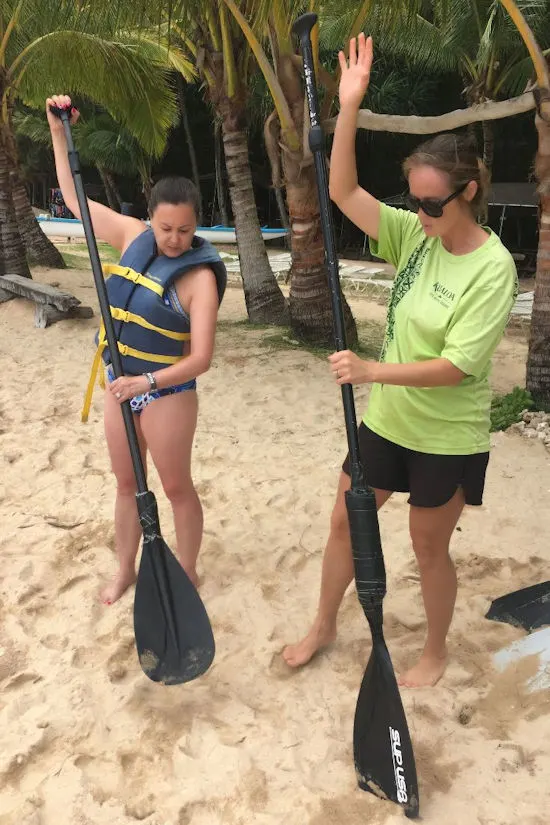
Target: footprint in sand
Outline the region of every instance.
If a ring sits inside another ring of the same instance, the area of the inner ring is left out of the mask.
[[[87,669],[95,664],[94,650],[90,647],[77,647],[73,652],[71,658],[71,666],[74,667]]]
[[[133,637],[127,637],[118,643],[114,652],[110,655],[105,664],[108,677],[111,682],[116,682],[120,681],[129,674],[133,674],[137,673],[138,666],[137,661],[137,655],[135,647],[135,641]]]
[[[26,657],[20,649],[16,649],[12,642],[0,640],[0,682],[13,677],[18,672],[26,666]]]
[[[499,763],[498,767],[502,772],[517,773],[522,770],[526,770],[530,776],[536,775],[536,763],[537,757],[541,753],[532,752],[528,752],[520,746],[514,743],[501,743],[501,749],[510,751],[510,755],[502,758]]]
[[[62,651],[66,649],[68,644],[68,640],[66,636],[61,637],[50,634],[45,636],[40,639],[40,644],[49,649],[57,651]]]
[[[27,719],[23,718],[19,722],[19,728],[16,735],[11,737],[4,745],[0,754],[0,781],[15,783],[19,779],[26,768],[42,756],[54,738],[46,722],[41,727]]]
[[[311,560],[313,556],[301,547],[294,545],[282,550],[278,556],[273,559],[276,569],[280,571],[288,570],[293,573],[298,573],[302,571]]]
[[[80,574],[68,579],[65,583],[61,585],[57,592],[59,596],[71,590],[78,584],[83,581],[87,581],[91,577],[87,574]]]
[[[277,583],[263,583],[260,585],[261,589],[263,598],[267,601],[272,601],[274,597],[277,593],[279,586]]]
[[[17,599],[17,605],[24,606],[35,596],[43,593],[43,589],[41,585],[31,584],[29,587],[22,591],[22,592]]]
[[[4,686],[2,690],[7,691],[23,687],[26,684],[31,683],[35,684],[43,680],[43,677],[35,672],[28,671],[30,672],[23,672],[15,674]]]
[[[22,453],[18,451],[5,451],[3,455],[4,460],[10,465],[14,464],[22,458]]]
[[[94,466],[95,457],[91,453],[87,453],[84,457],[82,464],[83,469],[86,471],[86,474],[99,476],[104,477],[108,475],[107,471],[103,468]]]
[[[53,470],[55,467],[55,463],[57,458],[62,451],[64,451],[64,445],[59,441],[48,451],[47,458],[47,463],[45,467],[39,468],[43,471],[48,470]]]

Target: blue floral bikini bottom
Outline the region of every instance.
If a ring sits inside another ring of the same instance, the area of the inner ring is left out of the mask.
[[[190,381],[170,387],[151,391],[140,394],[130,399],[130,406],[133,413],[140,414],[148,404],[155,400],[167,395],[171,395],[190,390],[196,390],[196,378]],[[109,384],[116,379],[111,365],[106,366],[106,374]]]

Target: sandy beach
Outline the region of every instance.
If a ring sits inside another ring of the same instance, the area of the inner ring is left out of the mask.
[[[0,825],[339,825],[393,825],[404,821],[399,809],[357,789],[352,759],[352,725],[357,693],[370,648],[370,634],[352,586],[342,608],[338,641],[307,667],[294,673],[282,662],[281,649],[306,631],[316,605],[322,553],[336,482],[346,443],[340,395],[324,360],[300,349],[288,350],[269,342],[274,330],[246,329],[243,291],[229,287],[221,310],[215,364],[199,381],[200,415],[194,458],[194,478],[205,509],[205,534],[200,562],[201,592],[213,624],[218,651],[207,675],[185,686],[168,688],[148,682],[136,660],[132,622],[133,590],[107,609],[99,602],[98,589],[114,572],[112,511],[115,491],[102,432],[102,397],[98,388],[87,425],[79,417],[99,319],[60,322],[44,330],[33,327],[33,306],[20,298],[0,305],[0,327],[4,386],[0,402]],[[493,597],[548,579],[550,557],[550,455],[538,441],[501,433],[494,435],[484,507],[466,510],[452,544],[459,575],[459,597],[450,639],[452,662],[438,687],[402,693],[416,754],[423,823],[442,825],[546,825],[550,804],[550,692],[528,693],[525,684],[537,665],[531,659],[500,674],[491,665],[491,655],[524,632],[483,618]],[[420,651],[424,627],[418,577],[408,537],[406,495],[397,495],[383,509],[381,527],[388,577],[384,632],[397,671],[411,664]],[[492,383],[501,392],[523,382],[527,345],[521,332],[511,331],[499,347]],[[98,309],[90,271],[37,269],[34,278],[65,288]],[[385,308],[361,296],[349,299],[361,326],[383,324]],[[175,544],[170,509],[152,469],[149,480],[158,497],[162,528],[168,544]],[[356,392],[358,410],[364,408],[367,390]]]

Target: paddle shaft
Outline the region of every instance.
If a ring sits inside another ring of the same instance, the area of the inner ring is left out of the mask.
[[[325,155],[325,136],[320,122],[318,97],[315,77],[311,31],[317,20],[317,14],[307,13],[297,19],[293,27],[294,32],[299,36],[303,60],[303,67],[310,117],[309,146],[313,155],[317,179],[320,213],[331,296],[335,344],[338,352],[347,349],[344,317],[339,275],[339,270],[329,191],[327,167]],[[351,384],[343,384],[341,389],[350,459],[351,485],[352,489],[365,489],[364,472],[360,457],[353,389]]]
[[[117,378],[122,377],[124,374],[105,284],[101,264],[80,168],[80,158],[74,144],[70,122],[70,109],[63,109],[56,107],[50,107],[53,114],[60,118],[63,125],[67,143],[69,160],[89,253],[93,275],[114,373]],[[129,400],[121,404],[124,422],[139,494],[147,493],[147,485],[145,473]]]
[[[381,605],[386,592],[386,577],[374,491],[367,486],[360,454],[353,390],[351,383],[341,386],[350,461],[351,489],[346,492],[346,504],[350,526],[357,592],[359,600],[366,614],[370,624],[381,631],[382,621]],[[298,18],[293,25],[293,31],[299,36],[303,60],[303,67],[310,119],[309,144],[314,158],[321,219],[332,304],[335,343],[338,351],[346,349],[346,338],[336,245],[332,218],[325,150],[324,133],[320,122],[318,98],[315,76],[311,31],[317,20],[316,13],[306,13]]]

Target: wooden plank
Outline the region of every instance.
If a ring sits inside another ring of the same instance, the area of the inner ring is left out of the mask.
[[[7,291],[0,288],[0,304],[8,301],[16,297],[13,293]]]
[[[77,306],[81,303],[79,299],[69,293],[61,291],[54,287],[47,284],[41,284],[31,279],[13,274],[7,274],[0,277],[0,285],[4,291],[8,291],[17,296],[26,298],[32,300],[38,304],[47,304],[55,306],[59,311],[66,311]]]
[[[45,328],[54,323],[61,320],[78,319],[88,319],[93,317],[94,313],[92,307],[82,306],[77,306],[65,311],[61,311],[50,305],[44,304],[37,304],[35,310],[35,327],[40,328]]]

